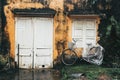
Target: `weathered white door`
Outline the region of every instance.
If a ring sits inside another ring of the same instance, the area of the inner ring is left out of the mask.
[[[19,64],[19,68],[49,68],[53,67],[53,60],[52,55],[53,57],[53,51],[52,53],[53,49],[53,20],[50,18],[31,17],[17,17],[16,20],[15,35],[15,39],[16,43],[15,41],[16,49],[15,47],[16,53],[16,58],[15,56],[16,62],[20,63]],[[18,45],[19,43],[19,47],[18,49]],[[19,52],[19,56],[18,54]]]
[[[54,55],[52,53],[53,49],[53,20],[50,18],[34,18],[34,24],[35,22],[34,27],[34,59],[35,57],[34,62],[34,67],[37,68],[49,68],[53,66],[52,60],[53,60],[52,56]]]
[[[19,64],[19,68],[32,68],[32,64],[33,60],[32,62],[33,56],[33,28],[31,22],[31,18],[16,18],[16,22],[15,33],[15,42],[16,40],[15,44],[15,48],[16,46],[15,51],[16,53],[15,58],[16,60]]]

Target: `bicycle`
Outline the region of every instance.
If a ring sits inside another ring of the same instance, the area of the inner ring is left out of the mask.
[[[72,65],[76,62],[78,58],[81,59],[85,60],[86,61],[94,64],[101,65],[102,64],[103,56],[102,52],[103,48],[99,45],[95,46],[92,45],[92,43],[88,43],[87,46],[88,46],[86,52],[87,54],[84,56],[78,57],[77,53],[78,55],[78,51],[76,47],[75,46],[77,41],[73,39],[73,42],[68,43],[68,48],[64,50],[63,51],[61,57],[62,55],[62,60],[63,64],[68,65]],[[84,48],[83,50],[85,50]]]

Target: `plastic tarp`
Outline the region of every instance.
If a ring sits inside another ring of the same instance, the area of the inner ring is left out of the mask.
[[[98,45],[92,46],[93,47],[89,48],[88,52],[87,50],[86,53],[87,55],[84,57],[83,58],[84,60],[90,63],[98,65],[101,65],[103,61],[103,55],[104,49],[101,45],[97,44]]]

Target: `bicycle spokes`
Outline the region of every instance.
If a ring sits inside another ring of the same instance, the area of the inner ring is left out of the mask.
[[[75,52],[69,49],[68,49],[64,51],[63,50],[62,57],[62,62],[66,65],[71,65],[75,63],[78,57],[77,56]]]

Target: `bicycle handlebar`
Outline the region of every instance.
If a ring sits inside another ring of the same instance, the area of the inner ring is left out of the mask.
[[[73,38],[72,40],[75,42],[77,41]]]
[[[75,44],[78,40],[75,40],[74,38],[72,39]]]

